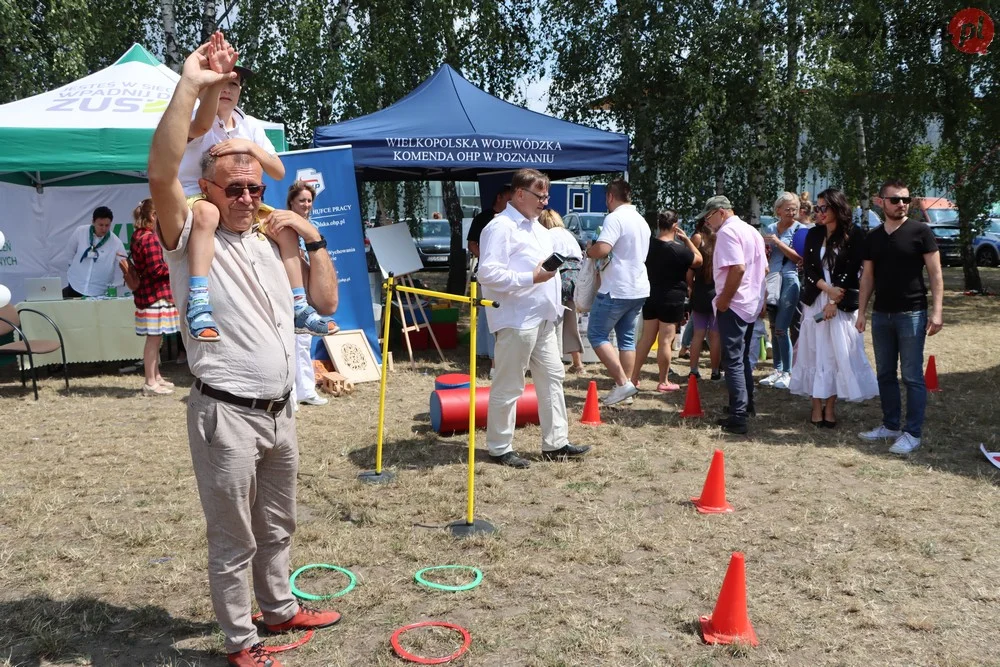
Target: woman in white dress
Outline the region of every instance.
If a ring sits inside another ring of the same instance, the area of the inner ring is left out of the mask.
[[[805,283],[802,294],[803,309],[801,329],[789,389],[795,394],[812,398],[811,422],[818,427],[835,428],[837,419],[835,407],[837,398],[855,402],[866,400],[878,395],[877,379],[865,353],[863,336],[855,327],[857,316],[859,281],[863,255],[864,231],[852,222],[852,211],[843,192],[830,188],[817,195],[815,209],[817,224],[807,233],[804,258]]]

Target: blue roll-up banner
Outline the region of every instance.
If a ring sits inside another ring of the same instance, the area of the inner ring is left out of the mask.
[[[315,186],[316,194],[311,219],[327,242],[327,249],[334,262],[339,282],[339,305],[334,317],[341,330],[362,329],[377,359],[381,363],[380,350],[374,317],[365,256],[363,230],[356,184],[352,151],[348,145],[278,153],[285,168],[285,178],[279,183],[265,174],[264,181],[267,186],[264,202],[278,209],[286,209],[288,188],[297,180],[305,181]],[[320,338],[315,338],[312,349],[314,358],[323,359],[328,356]]]

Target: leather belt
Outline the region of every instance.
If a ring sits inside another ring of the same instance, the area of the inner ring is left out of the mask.
[[[290,392],[279,398],[273,399],[254,399],[236,396],[227,392],[212,387],[197,378],[193,386],[204,395],[220,401],[243,407],[262,410],[270,414],[277,414],[283,411],[290,397]]]

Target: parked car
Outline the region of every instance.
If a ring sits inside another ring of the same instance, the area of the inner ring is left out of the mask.
[[[909,218],[921,221],[929,225],[957,225],[959,220],[959,212],[957,207],[951,200],[941,197],[913,197],[909,210]],[[880,219],[885,220],[882,197],[872,197],[872,210],[878,215]]]
[[[447,268],[449,264],[451,241],[451,233],[449,221],[440,219],[428,219],[420,222],[414,239],[418,254],[425,268]]]
[[[574,236],[580,245],[581,249],[585,248],[588,243],[597,238],[597,231],[602,225],[606,214],[602,213],[577,213],[573,212],[566,215],[564,219],[564,223],[566,227]]]
[[[960,229],[958,225],[953,225],[931,224],[929,226],[935,237],[941,257],[941,262],[943,266],[956,266],[961,265],[962,261],[960,238]]]
[[[979,266],[993,267],[1000,266],[1000,216],[990,218],[981,235],[976,237],[973,241],[973,247],[976,261]]]

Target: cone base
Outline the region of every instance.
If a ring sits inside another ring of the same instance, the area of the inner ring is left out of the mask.
[[[691,498],[692,502],[699,513],[707,514],[724,513],[730,513],[736,511],[728,502],[721,506],[712,506],[702,503],[700,497],[698,498]]]
[[[453,537],[460,538],[470,537],[476,535],[496,533],[498,529],[487,521],[476,519],[471,524],[464,521],[453,522],[447,526]]]
[[[748,644],[752,646],[759,646],[759,641],[755,632],[748,619],[747,621],[747,629],[740,635],[733,635],[721,633],[712,626],[711,615],[708,616],[703,616],[699,618],[703,640],[708,644],[719,644],[723,645],[734,644]]]
[[[697,418],[704,417],[705,413],[702,411],[696,411],[698,412],[684,410],[679,414],[683,418]]]
[[[384,484],[394,480],[395,474],[387,470],[383,470],[381,473],[374,471],[366,471],[358,474],[357,479],[363,483],[374,484]]]
[[[942,390],[938,387],[934,388],[929,388],[928,386],[927,391],[931,393],[940,393],[941,391]]]
[[[600,419],[594,420],[589,420],[581,419],[581,424],[586,425],[593,426],[597,426],[602,425],[602,421]]]

